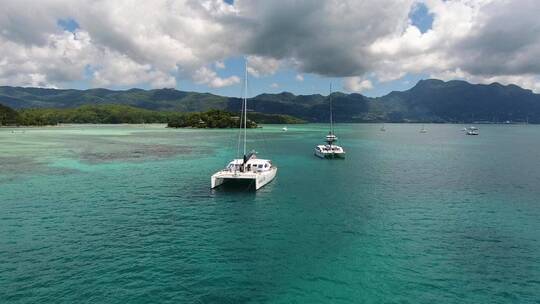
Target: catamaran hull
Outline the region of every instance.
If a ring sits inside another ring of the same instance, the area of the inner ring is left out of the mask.
[[[277,173],[277,168],[275,167],[270,170],[262,172],[253,173],[249,172],[238,172],[222,171],[215,174],[211,177],[211,188],[213,189],[218,187],[226,183],[232,183],[254,185],[256,191],[270,182],[274,179]]]
[[[323,153],[317,150],[315,150],[314,155],[320,158],[327,159],[344,159],[345,157],[345,153]]]

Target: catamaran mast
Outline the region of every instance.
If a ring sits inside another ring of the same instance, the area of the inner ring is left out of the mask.
[[[330,114],[331,134],[334,134],[333,124],[333,120],[332,103],[332,83],[330,83],[329,103],[330,105]]]
[[[245,59],[245,63],[244,84],[244,97],[243,104],[244,110],[243,108],[244,116],[244,133],[243,152],[244,156],[246,155],[246,151],[247,131],[247,92],[248,78],[248,74],[247,59]]]

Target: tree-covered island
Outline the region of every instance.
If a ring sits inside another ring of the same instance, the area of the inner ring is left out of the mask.
[[[61,124],[122,124],[164,123],[173,128],[239,128],[239,115],[223,110],[210,110],[203,112],[154,111],[130,106],[109,104],[105,105],[85,105],[77,108],[53,109],[47,108],[15,110],[0,104],[0,126],[51,126]],[[302,120],[288,115],[248,113],[248,127],[253,128],[260,124],[291,124],[306,123]]]

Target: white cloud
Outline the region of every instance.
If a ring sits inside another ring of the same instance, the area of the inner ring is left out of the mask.
[[[399,79],[408,73],[425,73],[443,79],[453,79],[458,78],[478,83],[491,83],[495,81],[505,84],[514,83],[538,91],[540,87],[540,63],[534,59],[540,57],[540,22],[535,14],[540,8],[540,2],[532,0],[505,1],[483,0],[457,0],[453,1],[425,0],[424,2],[434,16],[433,28],[423,34],[410,23],[402,33],[380,38],[369,47],[372,55],[379,58],[373,71],[380,81]]]
[[[97,59],[95,49],[92,45],[88,34],[84,32],[79,32],[74,34],[66,32],[60,32],[43,37],[43,44],[29,47],[6,39],[0,35],[0,58],[2,58],[0,65],[0,83],[27,86],[31,86],[54,87],[71,81],[84,79],[84,70],[87,65],[92,63],[93,59]]]
[[[196,83],[200,84],[204,84],[212,88],[219,88],[229,86],[236,84],[240,82],[240,78],[236,76],[231,76],[226,78],[222,78],[218,76],[216,72],[206,67],[202,67],[196,71],[193,78]]]
[[[215,64],[214,64],[217,69],[225,69],[226,67],[225,63],[222,61],[216,61]]]
[[[363,79],[360,77],[348,77],[344,79],[344,89],[349,92],[353,92],[360,93],[366,90],[372,89],[373,87],[371,80]]]
[[[248,72],[252,75],[256,77],[266,76],[275,74],[280,67],[281,63],[280,61],[273,58],[258,56],[248,56],[247,58],[248,68]]]
[[[177,77],[191,79],[202,76],[197,71],[213,62],[218,62],[237,53],[238,39],[227,34],[229,29],[223,23],[227,17],[236,15],[234,7],[217,0],[200,2],[188,0],[171,1],[159,0],[133,5],[132,1],[46,0],[37,2],[25,0],[5,0],[0,11],[0,57],[3,63],[0,67],[0,83],[5,84],[15,84],[37,86],[56,86],[69,85],[69,81],[89,80],[96,86],[121,86],[148,85],[153,87],[174,86]],[[81,28],[74,35],[57,26],[58,19],[75,19]],[[223,78],[215,77],[207,82],[209,86],[220,87],[236,82],[235,77]],[[92,73],[87,72],[88,67],[92,67]]]
[[[296,80],[300,82],[303,82],[304,80],[304,76],[301,74],[297,74],[295,77]]]
[[[274,89],[275,89],[279,88],[279,84],[277,83],[273,83],[269,86]]]

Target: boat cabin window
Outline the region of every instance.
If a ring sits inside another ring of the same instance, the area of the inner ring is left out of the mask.
[[[241,166],[237,164],[229,164],[228,169],[234,171],[239,171]]]

